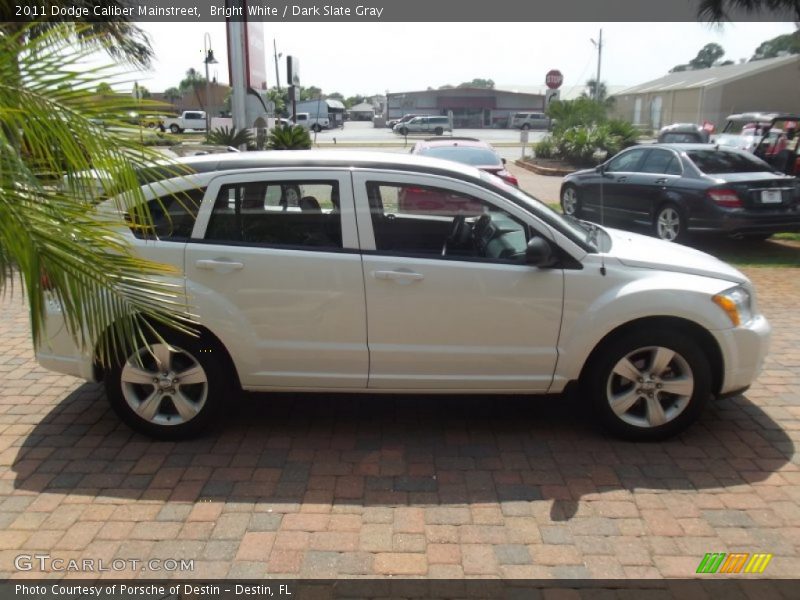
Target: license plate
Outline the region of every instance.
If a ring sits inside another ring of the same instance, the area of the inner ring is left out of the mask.
[[[782,194],[780,190],[761,190],[761,204],[778,204],[782,202]]]

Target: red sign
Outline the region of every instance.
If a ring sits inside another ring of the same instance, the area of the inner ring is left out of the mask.
[[[562,85],[563,81],[563,77],[562,73],[558,70],[553,69],[549,71],[546,75],[545,83],[549,89],[558,89]]]

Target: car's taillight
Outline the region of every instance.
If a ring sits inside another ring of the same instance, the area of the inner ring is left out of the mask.
[[[708,196],[719,206],[726,208],[740,208],[744,205],[735,190],[729,189],[713,189],[708,191]]]
[[[514,175],[507,171],[501,171],[498,175],[504,180],[508,183],[517,187],[519,186],[518,180]]]

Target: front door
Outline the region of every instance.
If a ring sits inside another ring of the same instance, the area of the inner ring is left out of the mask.
[[[526,222],[527,213],[482,189],[444,178],[373,171],[357,171],[353,174],[359,231],[362,247],[368,321],[370,364],[369,387],[388,389],[545,391],[550,387],[555,367],[563,297],[563,272],[558,269],[538,269],[524,264],[524,250],[531,235],[550,235],[542,224],[538,230]]]
[[[233,355],[243,386],[250,389],[269,388],[365,388],[368,369],[363,278],[355,226],[352,190],[349,172],[301,170],[289,175],[262,173],[220,176],[210,184],[185,256],[188,298],[203,323],[215,324],[215,332]]]

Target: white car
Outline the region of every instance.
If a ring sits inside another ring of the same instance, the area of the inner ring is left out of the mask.
[[[743,392],[760,373],[771,329],[759,311],[751,282],[738,271],[705,253],[646,237],[566,219],[518,189],[470,166],[418,156],[352,152],[274,151],[265,153],[221,154],[182,159],[192,174],[146,188],[156,225],[157,240],[124,230],[138,252],[176,267],[201,331],[199,338],[163,330],[169,345],[133,346],[114,366],[103,370],[91,351],[82,352],[66,332],[57,302],[48,302],[47,335],[36,356],[43,367],[91,380],[104,379],[110,404],[130,427],[154,436],[177,438],[197,434],[216,422],[235,390],[413,393],[474,393],[555,394],[579,384],[587,408],[611,431],[630,438],[654,439],[677,433],[695,420],[707,399]],[[181,192],[196,200],[195,204],[174,198]]]

